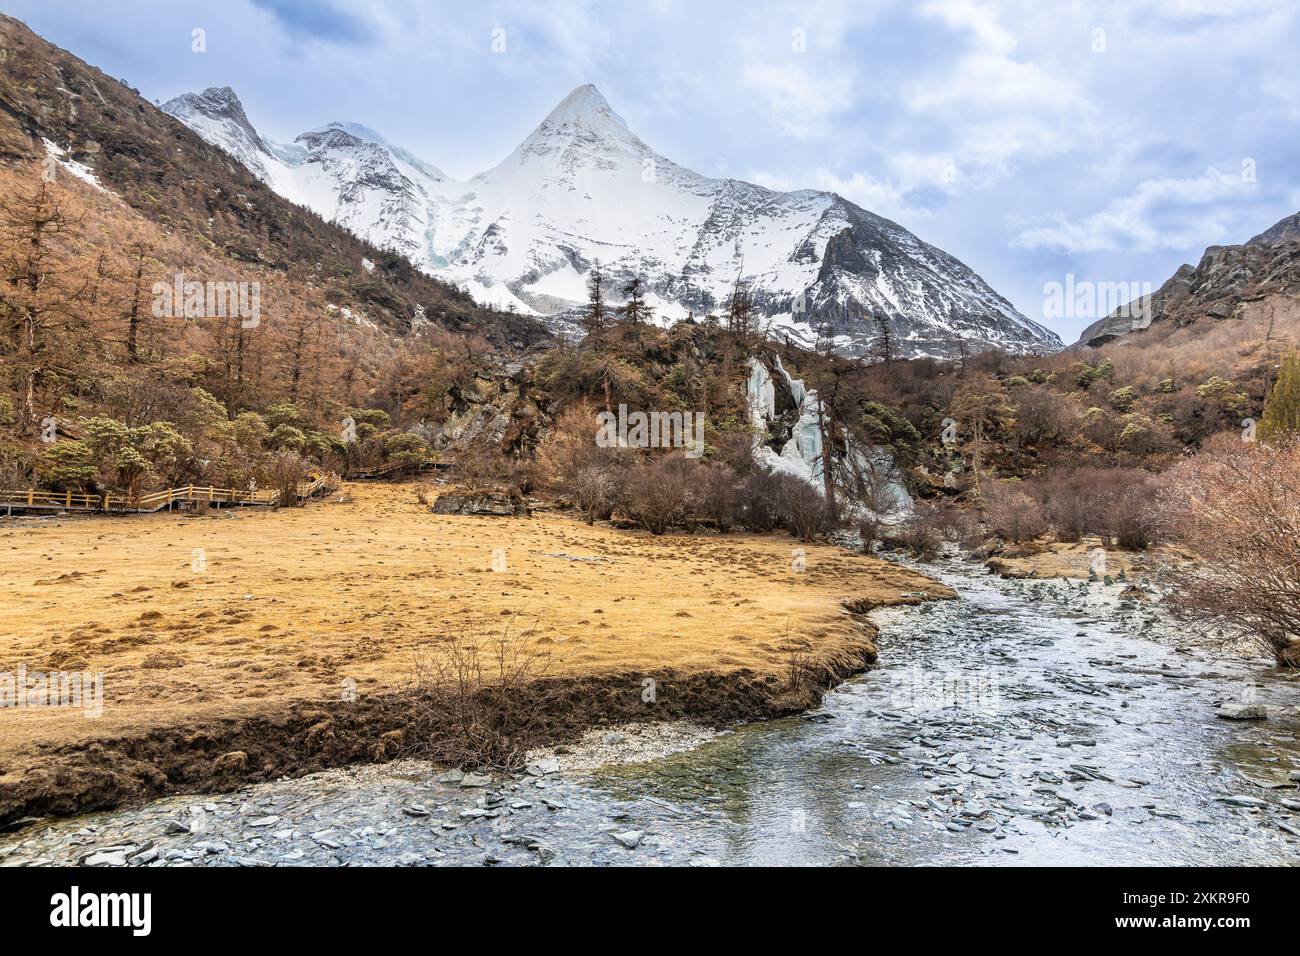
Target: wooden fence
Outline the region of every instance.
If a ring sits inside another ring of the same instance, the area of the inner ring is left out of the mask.
[[[176,503],[203,502],[221,506],[275,506],[280,504],[280,491],[245,490],[191,485],[140,495],[90,495],[29,489],[22,491],[0,491],[0,508],[11,514],[14,510],[125,513],[147,513],[172,509]],[[299,500],[307,499],[333,486],[335,480],[323,474],[312,474],[307,481],[299,484],[296,495]]]

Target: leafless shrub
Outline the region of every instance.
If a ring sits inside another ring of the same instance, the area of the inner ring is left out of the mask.
[[[700,463],[694,494],[695,508],[701,517],[709,521],[721,532],[728,532],[739,518],[741,507],[740,479],[729,466],[716,462]]]
[[[781,497],[783,485],[776,473],[767,469],[757,468],[744,479],[741,492],[740,522],[748,530],[761,533],[770,532],[781,525]]]
[[[808,640],[787,640],[782,649],[785,660],[787,689],[798,694],[804,694],[816,685],[816,669]]]
[[[803,542],[810,542],[833,528],[835,516],[820,491],[807,482],[793,475],[778,475],[778,485],[779,493],[778,506],[783,525]]]
[[[861,549],[864,554],[871,554],[882,537],[884,526],[883,521],[874,512],[858,516],[855,522],[855,528],[859,536]]]
[[[1134,551],[1142,551],[1154,546],[1159,540],[1160,524],[1155,505],[1156,493],[1153,480],[1144,475],[1137,483],[1121,489],[1112,497],[1106,519],[1106,524],[1115,543],[1119,548]]]
[[[588,403],[580,403],[563,412],[554,424],[548,442],[539,450],[537,471],[542,485],[551,493],[569,498],[588,523],[609,518],[622,493],[624,478],[640,457],[635,450],[600,446],[596,442],[596,407]]]
[[[1052,473],[1037,482],[1033,486],[1058,540],[1067,543],[1079,542],[1085,534],[1103,534],[1100,524],[1101,517],[1109,508],[1109,500],[1113,497],[1117,479],[1116,469],[1081,468]]]
[[[1065,542],[1078,542],[1084,535],[1095,535],[1107,541],[1113,540],[1121,547],[1139,551],[1154,544],[1159,535],[1152,504],[1155,494],[1152,475],[1138,469],[1114,468],[1080,468],[1054,472],[1029,486],[1037,496],[1058,540]]]
[[[587,524],[592,524],[597,520],[607,520],[611,515],[615,504],[618,491],[618,479],[613,470],[601,464],[592,463],[577,470],[570,481],[568,492],[575,506],[582,514]]]
[[[416,750],[429,759],[454,766],[513,769],[523,766],[527,752],[541,744],[550,692],[547,679],[555,668],[555,656],[535,643],[533,628],[517,630],[512,623],[500,635],[482,642],[462,633],[423,648],[416,654],[416,690],[413,697],[417,709]]]
[[[897,526],[893,539],[918,560],[929,561],[938,557],[942,546],[942,537],[940,533],[941,520],[934,503],[919,501],[914,504],[913,512]]]
[[[938,499],[931,502],[933,513],[933,522],[937,532],[943,540],[959,543],[963,547],[972,548],[986,539],[979,522],[973,513],[954,501],[946,499]]]
[[[855,526],[861,540],[861,546],[864,553],[871,553],[882,536],[886,519],[898,506],[897,489],[900,479],[897,467],[891,460],[878,460],[872,459],[863,462],[851,472],[846,493],[852,505]]]
[[[1054,442],[1071,433],[1074,428],[1077,415],[1077,406],[1064,396],[1044,388],[1029,386],[1022,386],[1013,392],[1012,399],[1016,409],[1016,432],[1022,440],[1033,446]]]
[[[302,504],[298,496],[299,484],[304,481],[311,464],[298,453],[285,450],[271,455],[259,470],[261,480],[258,484],[265,489],[279,492],[278,506],[283,507],[296,507]]]
[[[633,520],[655,535],[662,535],[675,525],[681,524],[687,517],[691,496],[690,473],[685,469],[697,464],[678,454],[671,454],[643,462],[629,471],[625,479],[620,507]]]
[[[985,486],[983,497],[984,518],[991,532],[1007,542],[1020,542],[1032,540],[1046,533],[1048,529],[1048,522],[1038,501],[1023,490],[1008,484],[992,482]]]
[[[1165,529],[1200,558],[1196,566],[1172,573],[1169,607],[1185,620],[1210,627],[1229,638],[1245,638],[1286,665],[1300,668],[1300,438],[1293,437],[1279,442],[1202,452],[1174,468],[1167,476],[1159,507]]]

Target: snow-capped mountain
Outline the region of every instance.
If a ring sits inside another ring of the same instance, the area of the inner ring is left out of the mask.
[[[574,89],[502,163],[461,183],[361,125],[337,122],[302,134],[286,145],[257,134],[229,87],[173,98],[162,108],[226,151],[276,191],[382,247],[398,251],[429,272],[460,285],[482,303],[547,317],[556,327],[570,327],[586,297],[586,280],[595,261],[600,260],[614,288],[638,271],[646,278],[658,319],[669,321],[722,309],[739,278],[747,284],[771,332],[811,345],[820,335],[833,335],[844,352],[862,352],[875,339],[877,314],[889,320],[901,355],[952,355],[962,337],[972,351],[993,345],[1015,352],[1059,349],[1057,335],[1023,316],[964,264],[897,225],[826,191],[772,191],[743,181],[704,177],[656,153],[633,133],[592,85]]]

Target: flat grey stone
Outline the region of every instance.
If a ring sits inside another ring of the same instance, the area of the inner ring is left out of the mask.
[[[1267,709],[1262,705],[1234,703],[1223,703],[1215,711],[1217,717],[1233,720],[1267,720]]]
[[[1261,808],[1269,806],[1264,800],[1258,798],[1240,795],[1230,795],[1216,798],[1220,802],[1233,806],[1256,808]]]
[[[643,831],[631,830],[612,834],[615,840],[628,849],[633,849],[640,845],[644,837]]]
[[[81,865],[93,867],[102,866],[120,867],[126,865],[126,852],[121,850],[110,852],[100,852],[87,857]]]

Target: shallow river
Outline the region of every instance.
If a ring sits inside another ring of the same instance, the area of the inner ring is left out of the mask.
[[[1266,662],[1216,655],[1181,639],[1142,604],[1115,602],[1119,586],[1004,581],[954,562],[925,568],[958,590],[961,599],[883,612],[879,668],[834,690],[814,715],[739,727],[687,753],[584,775],[519,776],[472,787],[446,781],[414,764],[335,771],[216,797],[171,797],[136,810],[83,817],[0,837],[0,864],[17,865],[81,861],[112,865],[223,865],[427,863],[551,864],[1282,864],[1300,864],[1300,721],[1300,677],[1275,671]],[[1270,705],[1268,721],[1229,721],[1214,715],[1215,704],[1227,700]]]

